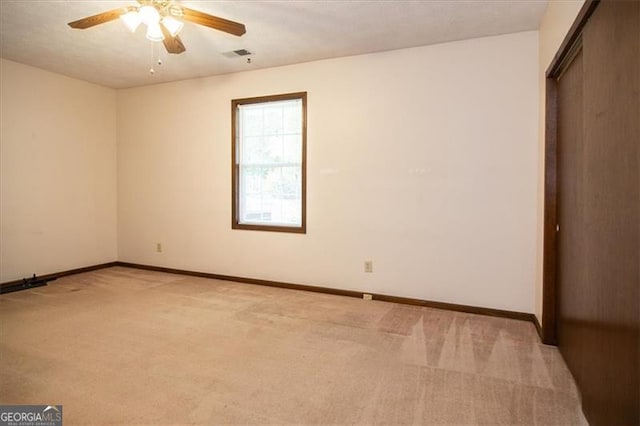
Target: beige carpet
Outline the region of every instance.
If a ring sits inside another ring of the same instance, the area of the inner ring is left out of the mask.
[[[64,404],[64,424],[229,424],[559,424],[584,424],[574,383],[556,348],[540,344],[532,323],[321,294],[257,286],[116,267],[59,279],[46,287],[0,296],[0,404]]]

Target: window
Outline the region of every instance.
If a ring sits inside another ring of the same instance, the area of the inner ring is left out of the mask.
[[[232,229],[242,229],[306,233],[306,92],[288,94],[232,100]]]

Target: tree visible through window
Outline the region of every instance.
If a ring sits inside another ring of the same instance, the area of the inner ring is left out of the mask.
[[[232,136],[233,184],[232,227],[238,229],[247,229],[304,233],[306,228],[305,218],[306,156],[306,92],[232,100]]]

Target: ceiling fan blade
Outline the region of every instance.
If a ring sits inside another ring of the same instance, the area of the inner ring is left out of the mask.
[[[225,32],[238,36],[243,35],[246,31],[244,24],[239,23],[221,18],[201,12],[181,6],[183,14],[182,18],[191,22]]]
[[[179,36],[177,34],[174,38],[165,27],[161,24],[161,28],[164,38],[163,43],[168,53],[173,54],[178,54],[183,53],[186,49]]]
[[[95,15],[87,17],[68,23],[71,28],[80,29],[84,29],[88,28],[117,19],[121,15],[131,10],[135,10],[136,8],[126,7],[108,11]]]

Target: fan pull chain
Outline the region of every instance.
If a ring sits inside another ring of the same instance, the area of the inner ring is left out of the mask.
[[[151,42],[151,66],[149,71],[151,75],[155,75],[154,63],[155,64],[159,66],[163,65],[162,54],[162,50],[160,47],[159,43],[155,42]],[[158,51],[156,56],[156,54],[155,49],[156,51],[156,46],[158,46]],[[155,59],[157,56],[157,60]]]
[[[151,44],[151,66],[149,71],[152,76],[155,74],[155,70],[153,65],[154,63],[154,55],[155,57],[154,50],[154,42],[150,42]]]

